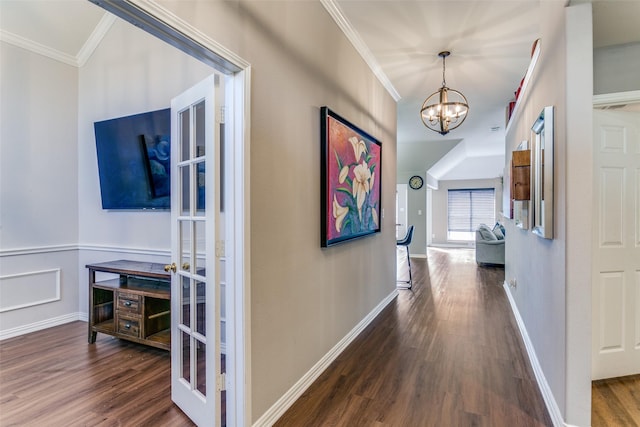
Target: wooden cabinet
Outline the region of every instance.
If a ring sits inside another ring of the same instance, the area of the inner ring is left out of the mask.
[[[163,349],[170,350],[170,274],[164,271],[164,264],[121,260],[87,265],[89,272],[89,343],[94,343],[98,332]],[[97,281],[96,273],[106,273],[117,274],[119,277]]]

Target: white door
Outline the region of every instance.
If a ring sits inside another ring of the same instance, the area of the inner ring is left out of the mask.
[[[407,194],[408,184],[397,184],[396,187],[396,240],[400,239],[404,237],[407,231],[408,227],[408,208],[407,210],[408,202]]]
[[[215,76],[211,76],[173,99],[171,104],[172,154],[171,187],[172,255],[173,266],[171,305],[172,320],[171,329],[171,390],[172,400],[199,426],[222,426],[221,409],[221,392],[224,387],[224,378],[221,372],[221,359],[220,340],[221,332],[220,265],[223,249],[219,207],[220,183],[219,139],[216,134]]]
[[[640,373],[640,113],[594,110],[594,180],[592,302],[592,378],[597,379],[615,377]]]

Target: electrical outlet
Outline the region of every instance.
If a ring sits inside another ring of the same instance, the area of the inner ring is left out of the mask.
[[[517,286],[517,282],[515,278],[511,278],[509,282],[509,286],[515,289]]]

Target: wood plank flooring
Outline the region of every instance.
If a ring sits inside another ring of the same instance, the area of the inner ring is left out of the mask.
[[[194,426],[189,418],[174,405],[170,397],[170,352],[116,339],[99,333],[95,344],[87,344],[87,322],[74,322],[45,330],[5,340],[0,343],[0,426],[44,426],[51,427],[84,426]]]
[[[634,375],[625,377],[594,381],[592,388],[592,427],[640,427],[640,375]]]
[[[398,298],[385,309],[277,422],[275,426],[493,426],[551,426],[551,422],[531,369],[503,289],[504,269],[496,267],[476,267],[473,250],[445,250],[429,249],[428,260],[413,259],[412,263],[415,280],[413,290],[401,290]]]
[[[276,426],[400,426],[405,427],[446,426],[547,426],[551,424],[531,371],[502,287],[504,270],[493,267],[476,267],[471,250],[429,250],[429,260],[412,259],[415,283],[413,290],[402,290],[399,295],[318,379],[278,422]],[[0,426],[101,426],[193,426],[192,422],[170,401],[170,356],[168,352],[115,339],[100,333],[95,345],[87,344],[87,323],[74,322],[0,342]],[[638,376],[593,382],[593,427],[640,426],[640,380]]]

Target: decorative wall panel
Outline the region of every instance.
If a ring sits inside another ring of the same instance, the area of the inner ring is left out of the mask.
[[[8,275],[0,277],[0,312],[15,310],[60,300],[60,269],[49,270],[30,272]]]

